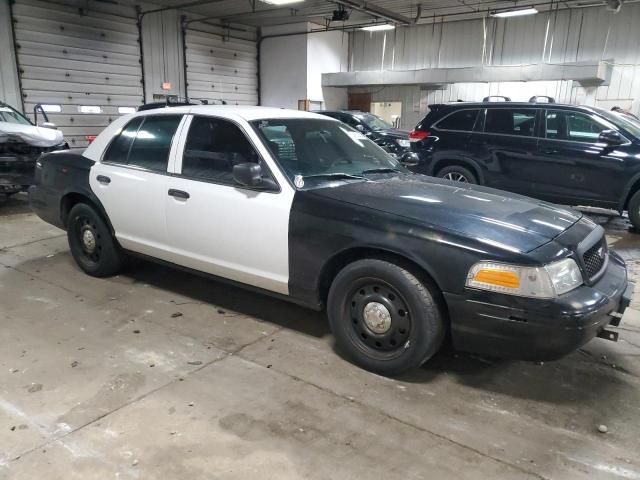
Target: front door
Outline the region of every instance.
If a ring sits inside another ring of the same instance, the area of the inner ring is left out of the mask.
[[[226,119],[206,116],[194,116],[186,126],[176,164],[176,171],[169,181],[169,188],[173,194],[165,197],[169,241],[174,255],[173,262],[194,269],[250,285],[288,295],[288,238],[290,209],[293,199],[293,189],[282,181],[283,177],[274,173],[277,167],[266,159],[269,154],[248,125]],[[263,191],[240,186],[234,182],[232,171],[234,165],[247,162],[261,164],[263,177],[269,177],[281,185],[277,190]]]
[[[554,110],[550,109],[545,112],[544,125],[544,138],[540,140],[538,157],[541,174],[532,179],[535,183],[533,187],[538,197],[554,202],[574,205],[582,203],[596,206],[616,208],[624,184],[628,179],[624,177],[624,159],[627,155],[625,146],[611,146],[601,142],[599,138],[602,130],[615,129],[615,126],[597,116],[569,110]]]
[[[484,182],[487,186],[526,195],[532,194],[531,188],[531,177],[536,173],[537,131],[537,109],[521,108],[494,107],[487,108],[484,120],[484,127],[472,134],[469,140],[469,150],[474,158],[480,163],[484,173]]]
[[[139,116],[130,121],[112,141],[103,158],[92,167],[90,174],[90,187],[102,204],[115,231],[116,238],[124,248],[140,253],[163,258],[167,247],[167,237],[164,206],[169,179],[167,170],[172,142],[182,118],[181,115],[166,115]]]

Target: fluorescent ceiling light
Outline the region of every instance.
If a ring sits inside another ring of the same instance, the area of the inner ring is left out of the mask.
[[[521,16],[537,14],[538,10],[534,7],[529,8],[501,11],[495,11],[491,13],[491,16],[501,18],[505,18]]]
[[[381,24],[379,25],[374,25],[360,28],[362,29],[360,30],[369,31],[380,31],[391,30],[395,29],[395,26],[391,24]]]
[[[274,5],[286,5],[296,3],[300,3],[305,0],[261,0],[265,3],[271,4]]]

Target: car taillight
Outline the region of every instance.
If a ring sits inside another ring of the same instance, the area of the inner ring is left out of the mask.
[[[97,135],[86,135],[85,138],[89,145],[90,144],[97,138]]]
[[[415,130],[410,132],[409,137],[409,141],[413,143],[413,142],[417,142],[422,141],[429,137],[431,133],[427,131],[423,131]]]

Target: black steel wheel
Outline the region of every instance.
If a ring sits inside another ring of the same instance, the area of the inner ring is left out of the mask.
[[[336,277],[330,289],[328,303],[328,316],[338,347],[356,363],[366,369],[386,375],[395,375],[419,366],[431,357],[441,345],[445,330],[440,309],[430,289],[434,287],[420,281],[412,272],[391,262],[375,259],[367,259],[357,261],[345,267]]]
[[[411,316],[407,303],[396,289],[387,283],[380,280],[366,278],[356,283],[350,293],[351,301],[351,322],[354,344],[379,352],[380,356],[391,358],[402,353],[410,337],[411,327]]]
[[[121,268],[123,261],[123,255],[106,224],[99,214],[89,205],[81,203],[74,206],[70,211],[67,226],[67,235],[72,255],[80,268],[86,273],[93,276],[101,277],[115,274]]]

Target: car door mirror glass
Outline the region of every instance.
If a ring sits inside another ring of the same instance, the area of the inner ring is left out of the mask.
[[[617,131],[613,130],[603,130],[599,136],[599,140],[601,143],[605,143],[609,145],[619,145],[624,143],[624,139]]]
[[[239,185],[267,190],[273,190],[277,189],[277,185],[273,180],[263,177],[261,165],[247,162],[235,165],[232,172],[234,181]]]

